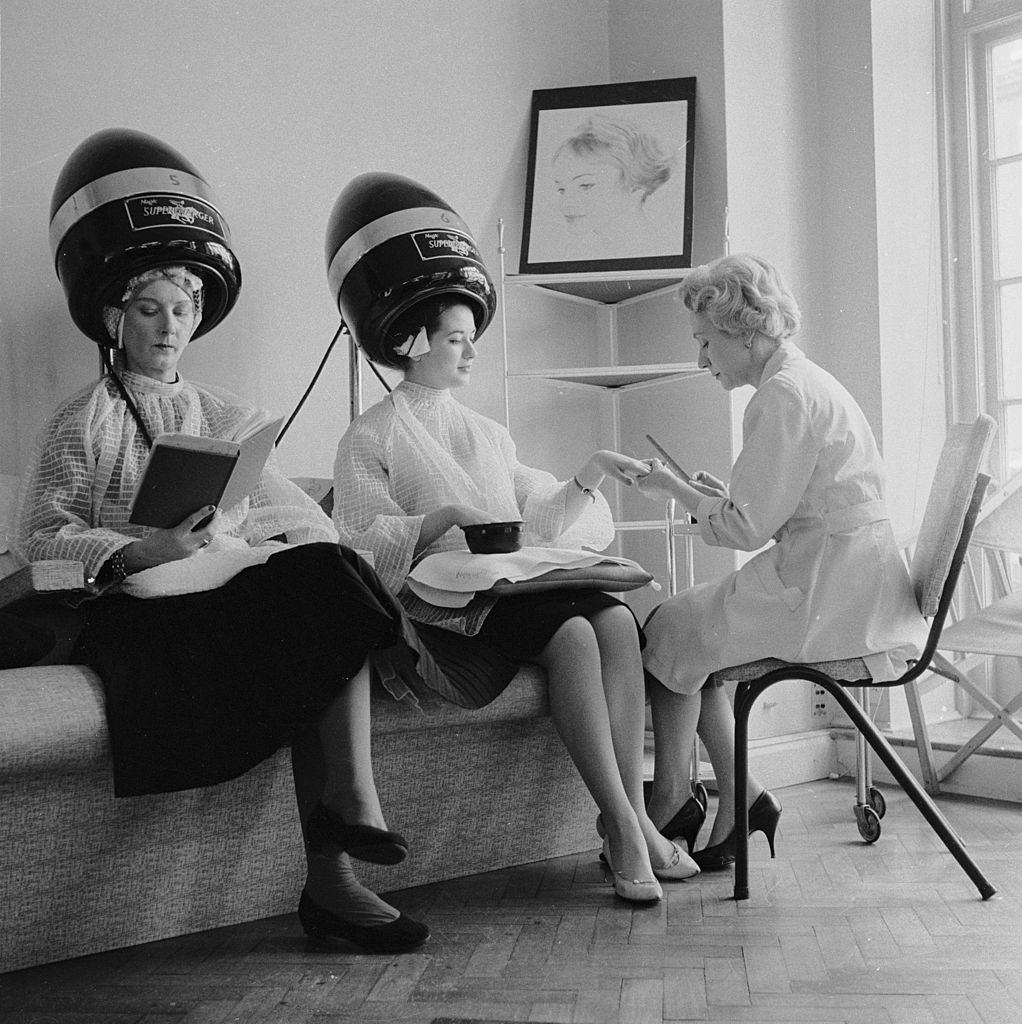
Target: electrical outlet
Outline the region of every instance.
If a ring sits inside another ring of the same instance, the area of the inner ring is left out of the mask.
[[[826,717],[828,714],[827,699],[828,694],[824,688],[814,684],[811,689],[811,711],[812,717]]]

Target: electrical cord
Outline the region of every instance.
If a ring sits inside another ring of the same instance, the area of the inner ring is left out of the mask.
[[[338,339],[342,333],[348,333],[346,326],[342,320],[333,336],[309,384],[284,425],[277,436],[274,447],[278,446],[300,411],[317,382]]]
[[[342,333],[351,337],[346,325],[342,321],[330,342],[308,386],[276,438],[275,447],[279,444],[306,401],[318,380],[335,345]],[[367,363],[385,390],[389,393],[392,389],[372,361],[367,359]]]

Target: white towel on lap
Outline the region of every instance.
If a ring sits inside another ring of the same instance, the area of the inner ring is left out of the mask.
[[[253,548],[239,538],[219,534],[207,547],[198,550],[188,558],[168,562],[130,575],[121,585],[121,591],[138,598],[158,598],[217,589],[249,566],[263,563],[275,553],[285,549],[290,545],[269,541]]]
[[[443,607],[464,607],[477,592],[486,591],[501,579],[513,582],[535,578],[556,569],[582,568],[609,563],[636,565],[630,560],[584,550],[535,547],[524,547],[518,551],[504,554],[474,554],[466,550],[443,551],[427,556],[413,568],[407,579],[407,584],[421,599]]]

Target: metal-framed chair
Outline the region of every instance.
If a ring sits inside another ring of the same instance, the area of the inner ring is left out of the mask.
[[[915,729],[924,782],[929,793],[938,794],[941,783],[959,769],[968,758],[981,749],[1002,727],[1022,740],[1022,689],[1012,695],[1007,685],[997,699],[968,675],[995,657],[1013,658],[1022,666],[1022,591],[1016,587],[1012,563],[1018,563],[1022,550],[1022,474],[1018,474],[987,497],[982,505],[966,562],[966,578],[970,585],[972,610],[960,614],[943,630],[933,662],[934,670],[951,679],[990,717],[939,766],[935,762],[932,743],[924,720]]]
[[[994,420],[982,413],[974,424],[955,424],[949,430],[938,463],[910,567],[910,575],[921,612],[931,623],[924,651],[899,679],[875,684],[862,658],[798,665],[771,658],[721,670],[715,675],[722,680],[738,683],[735,695],[736,853],[734,899],[748,900],[748,809],[745,795],[748,775],[748,721],[754,702],[770,687],[783,680],[805,680],[826,690],[837,702],[911,799],[979,890],[984,901],[996,891],[966,851],[958,835],[849,690],[861,687],[911,686],[928,669],[935,654],[989,478],[980,472],[995,429]]]

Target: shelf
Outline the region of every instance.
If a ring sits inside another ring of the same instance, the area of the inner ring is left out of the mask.
[[[508,285],[529,286],[558,292],[605,304],[614,304],[661,290],[672,289],[680,283],[688,271],[684,268],[675,268],[668,270],[601,272],[586,274],[506,274],[505,281]]]
[[[615,390],[621,390],[637,385],[692,377],[706,373],[693,362],[668,364],[652,364],[555,369],[525,373],[508,373],[509,379],[541,379],[566,382]]]

